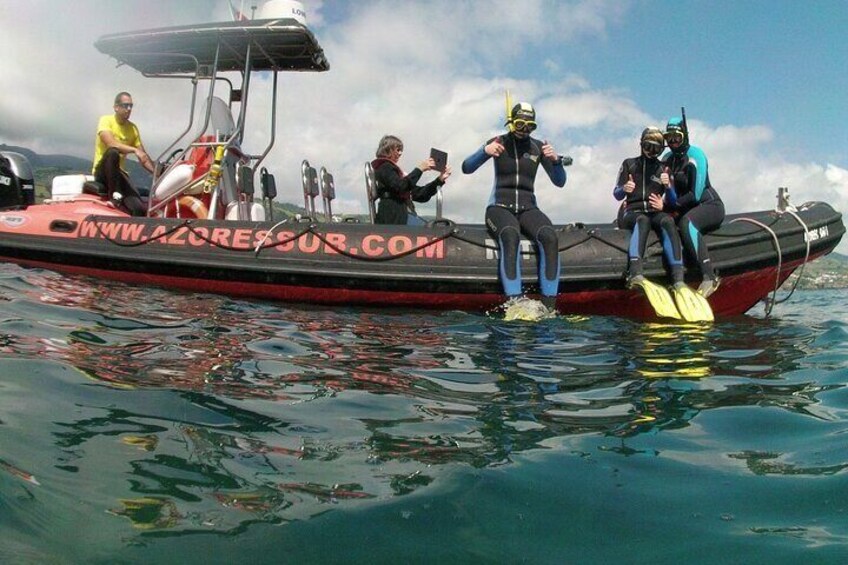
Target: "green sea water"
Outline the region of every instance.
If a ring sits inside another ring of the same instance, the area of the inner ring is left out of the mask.
[[[760,306],[747,315],[706,326],[644,323],[612,317],[559,317],[530,324],[459,312],[400,311],[287,305],[136,287],[1,265],[0,286],[0,563],[845,563],[848,552],[848,308],[845,290],[799,292],[765,319]]]

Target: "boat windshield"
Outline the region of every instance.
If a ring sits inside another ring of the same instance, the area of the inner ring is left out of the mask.
[[[228,139],[232,136],[236,129],[235,122],[229,107],[222,99],[216,96],[212,98],[211,105],[210,125],[206,130],[199,133],[199,135],[208,134],[213,134],[217,140]]]

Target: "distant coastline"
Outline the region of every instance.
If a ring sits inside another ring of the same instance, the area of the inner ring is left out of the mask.
[[[798,284],[798,289],[835,289],[848,288],[848,257],[834,252],[824,257],[805,265],[804,270],[800,275],[801,279]],[[794,284],[799,275],[800,268],[783,284],[784,289]]]

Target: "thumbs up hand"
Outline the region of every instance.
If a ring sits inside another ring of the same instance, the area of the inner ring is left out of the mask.
[[[622,187],[625,193],[629,194],[633,192],[635,189],[635,183],[633,178],[632,175],[628,175],[628,180]]]
[[[664,167],[662,172],[660,176],[660,180],[663,185],[667,188],[671,185],[671,181],[669,173],[670,170],[669,167]]]
[[[546,140],[543,141],[542,149],[543,155],[547,158],[552,161],[557,161],[558,156],[555,150],[551,144]]]
[[[505,148],[498,138],[486,145],[484,150],[486,154],[491,156],[496,157],[500,155],[504,152]]]

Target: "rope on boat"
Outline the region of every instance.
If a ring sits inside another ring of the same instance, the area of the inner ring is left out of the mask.
[[[794,282],[792,288],[786,297],[775,303],[779,304],[785,302],[790,298],[796,289],[804,272],[805,267],[809,260],[811,241],[808,227],[793,209],[788,209],[784,211],[795,218],[804,230],[806,247],[804,260],[801,266],[798,276]]]
[[[597,233],[598,230],[588,230],[588,237],[584,240],[577,243],[581,243],[589,239],[594,239],[614,249],[626,254],[628,253],[628,249],[626,246],[622,246],[601,237]]]
[[[401,253],[386,257],[370,257],[352,254],[330,241],[320,232],[316,230],[317,225],[312,222],[299,232],[283,240],[267,243],[275,230],[287,223],[288,218],[276,223],[267,231],[261,241],[254,248],[245,248],[222,244],[196,229],[192,220],[187,220],[154,237],[136,242],[123,242],[111,237],[103,231],[96,218],[93,222],[100,236],[109,242],[122,247],[137,247],[167,237],[181,229],[185,228],[199,239],[214,247],[231,251],[252,251],[257,258],[261,250],[282,246],[297,240],[310,232],[333,251],[348,258],[374,262],[382,262],[402,258],[425,249],[451,237],[484,249],[498,251],[500,247],[464,236],[453,221],[445,219],[438,220],[428,223],[432,227],[444,225],[448,230],[434,239]],[[627,250],[598,236],[594,230],[588,230],[584,238],[558,248],[558,252],[566,251],[591,239],[596,239],[626,254]],[[579,230],[584,231],[583,226],[578,226]],[[559,228],[558,232],[565,231]]]
[[[309,224],[304,229],[288,238],[268,244],[266,242],[276,228],[285,223],[286,220],[277,223],[269,229],[262,241],[254,248],[245,248],[222,244],[194,228],[191,221],[187,220],[154,237],[135,242],[124,242],[111,237],[103,231],[98,221],[94,219],[92,221],[99,235],[108,242],[121,247],[138,247],[167,237],[179,230],[185,228],[197,237],[212,246],[231,251],[253,251],[257,257],[261,250],[285,245],[302,237],[308,233],[311,233],[322,242],[337,253],[349,258],[375,262],[387,261],[404,257],[423,250],[444,240],[453,235],[454,228],[432,240],[401,253],[386,257],[369,257],[351,254],[327,239],[322,233],[315,230],[315,224]]]
[[[287,239],[269,244],[264,244],[276,228],[287,222],[287,220],[283,220],[270,228],[263,239],[253,250],[256,257],[261,250],[286,244],[300,238],[307,233],[312,233],[316,238],[338,254],[353,259],[374,262],[382,262],[402,258],[426,249],[452,236],[456,230],[455,225],[452,221],[446,220],[449,230],[443,234],[423,244],[394,255],[385,257],[370,257],[353,254],[330,241],[320,232],[316,230],[316,224],[312,223],[299,233]],[[245,251],[245,249],[221,245],[201,236],[205,240],[211,244],[226,249],[241,251]]]
[[[474,245],[483,249],[498,251],[500,248],[496,245],[491,245],[487,244],[485,240],[482,242],[470,238],[466,236],[462,235],[458,231],[454,231],[451,235],[456,239],[460,241]]]
[[[312,229],[313,225],[309,225],[299,233],[292,236],[286,239],[262,246],[258,245],[255,249],[251,248],[237,247],[229,245],[225,245],[213,240],[208,236],[200,232],[192,226],[190,222],[186,222],[186,226],[188,230],[200,239],[206,242],[211,246],[226,250],[233,251],[245,252],[253,250],[257,255],[259,250],[287,244],[298,239],[307,233]],[[278,225],[284,223],[281,221]]]
[[[266,233],[264,237],[255,248],[254,251],[255,256],[258,256],[260,250],[265,249],[264,245],[274,230],[288,221],[288,218],[286,218],[272,226]]]
[[[775,283],[774,287],[771,293],[771,298],[767,297],[764,299],[765,307],[765,316],[769,317],[775,305],[780,304],[786,301],[792,296],[796,289],[804,270],[804,268],[809,259],[810,249],[810,244],[809,229],[802,219],[793,210],[787,209],[782,211],[778,211],[779,214],[787,213],[795,218],[804,230],[806,246],[806,254],[800,272],[787,296],[778,301],[776,297],[780,284],[780,276],[782,268],[782,251],[778,237],[774,231],[770,226],[751,218],[742,217],[731,220],[729,223],[746,222],[757,226],[766,231],[771,235],[778,260]]]
[[[123,247],[136,247],[147,244],[168,236],[181,229],[184,227],[190,227],[190,222],[187,220],[171,229],[168,230],[154,237],[135,242],[123,242],[113,238],[104,232],[96,218],[91,220],[100,236],[110,243]]]
[[[459,230],[454,230],[451,236],[460,241],[471,244],[486,250],[499,251],[499,246],[473,239],[463,235]],[[566,251],[593,238],[597,239],[621,250],[626,253],[626,249],[622,249],[594,235],[594,230],[586,231],[582,225],[575,226],[587,234],[584,238],[575,242],[557,248],[558,252]],[[572,228],[568,227],[555,229],[557,233],[568,231]]]
[[[327,239],[319,232],[311,230],[314,235],[328,247],[341,255],[349,258],[372,262],[383,262],[401,258],[411,255],[434,245],[452,236],[452,231],[449,231],[431,240],[424,244],[411,248],[404,252],[389,256],[381,257],[369,257],[352,254],[346,250],[342,249]]]

